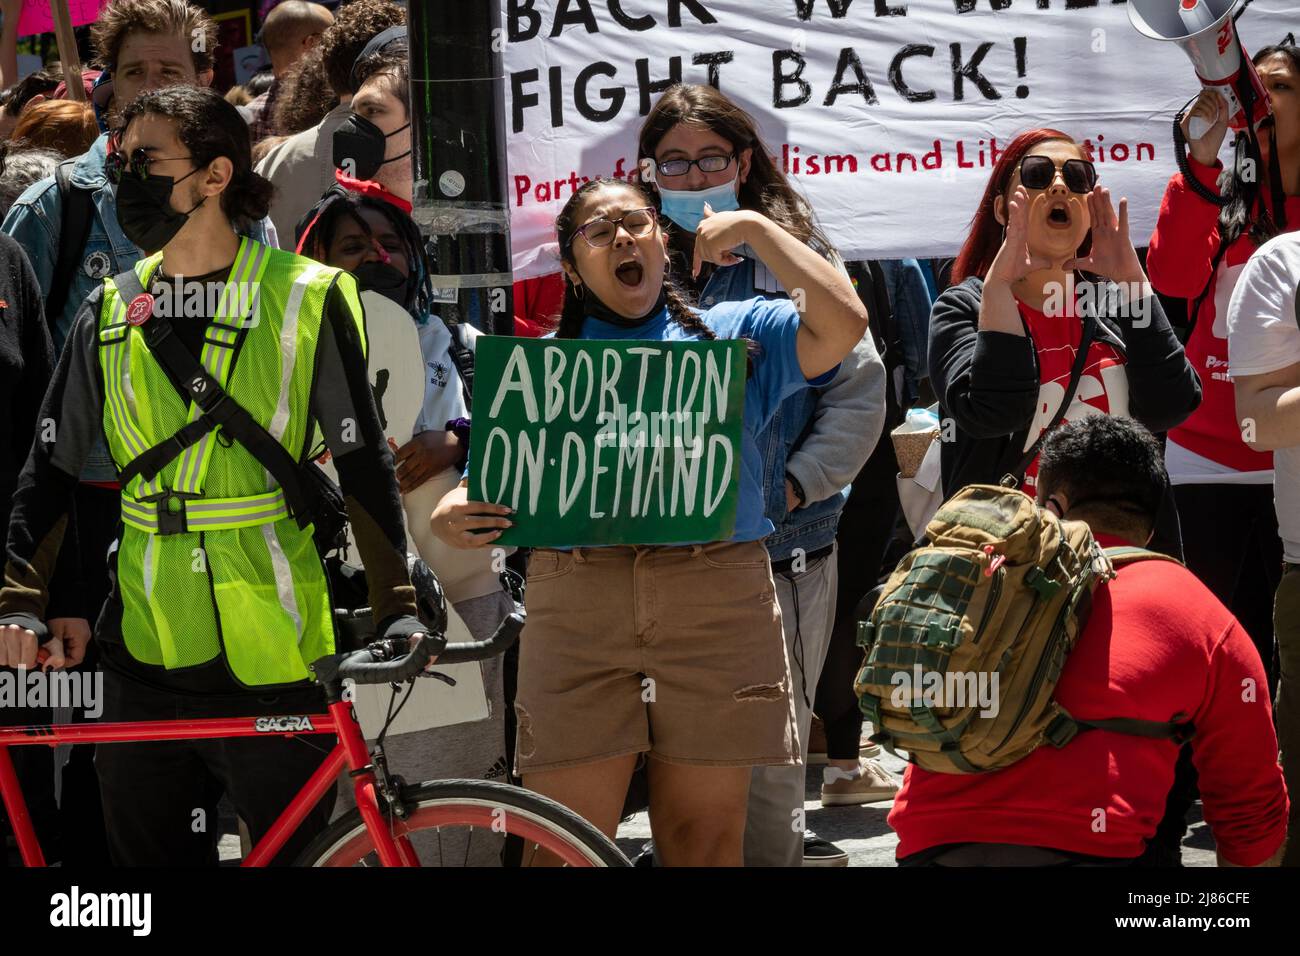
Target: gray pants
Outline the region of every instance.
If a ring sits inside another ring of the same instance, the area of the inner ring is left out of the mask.
[[[499,656],[481,664],[491,715],[485,720],[435,728],[388,738],[384,744],[390,768],[404,777],[409,783],[450,778],[471,778],[506,781],[504,702],[502,687],[502,660]],[[506,592],[500,591],[454,605],[474,640],[485,640],[491,636],[502,619],[514,610],[514,603]],[[498,835],[476,830],[469,844],[468,864],[474,866],[497,866],[502,839]],[[463,859],[467,834],[447,832],[437,848],[449,859]],[[340,782],[337,815],[355,807],[351,781],[345,775]],[[421,836],[413,842],[424,866],[435,865],[433,847],[423,845],[434,838]],[[438,685],[428,680],[429,689],[436,691]]]
[[[810,564],[801,571],[774,574],[792,680],[801,757],[799,765],[754,767],[752,773],[744,842],[744,862],[746,866],[802,866],[803,851],[803,815],[808,745],[812,714],[811,706],[827,651],[834,620],[838,579],[837,550]]]

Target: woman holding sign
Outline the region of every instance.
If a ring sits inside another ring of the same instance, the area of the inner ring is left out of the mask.
[[[577,190],[556,220],[567,286],[557,338],[615,340],[750,340],[750,370],[745,384],[739,486],[734,533],[729,540],[654,547],[628,545],[535,551],[528,577],[529,624],[520,651],[517,765],[526,786],[561,801],[613,837],[633,770],[643,754],[649,757],[650,815],[658,853],[665,865],[740,865],[751,767],[795,764],[798,754],[790,676],[768,556],[761,540],[774,528],[765,511],[761,453],[754,440],[784,399],[809,386],[825,385],[865,332],[867,316],[849,280],[830,263],[769,218],[753,211],[707,212],[697,231],[692,269],[738,262],[732,250],[746,244],[785,287],[805,289],[801,310],[790,300],[727,302],[700,313],[692,310],[668,275],[668,245],[652,201],[639,187],[620,180],[595,180]],[[467,483],[442,500],[431,522],[438,536],[461,547],[487,546],[512,524],[505,506],[467,500]]]
[[[759,437],[767,515],[775,526],[765,543],[772,565],[792,678],[801,753],[805,763],[815,697],[835,618],[838,571],[835,537],[847,491],[881,436],[885,415],[885,369],[870,335],[863,336],[826,387],[803,390],[785,400]],[[669,88],[650,111],[639,134],[640,164],[653,163],[655,191],[668,233],[674,278],[689,286],[704,306],[759,297],[784,298],[790,294],[769,268],[742,249],[743,260],[727,266],[705,263],[694,278],[690,273],[695,233],[705,212],[744,209],[758,211],[844,272],[842,260],[815,223],[812,210],[768,154],[752,117],[720,91],[708,85],[680,85]],[[805,785],[804,766],[754,768],[748,804],[745,844],[745,865],[847,865],[847,855],[806,829],[802,834],[790,828],[790,807],[802,804]],[[838,761],[824,771],[824,799],[858,804],[890,799],[899,787],[877,760],[858,760],[860,721],[850,732],[851,761]],[[854,669],[860,664],[861,653],[852,654]]]

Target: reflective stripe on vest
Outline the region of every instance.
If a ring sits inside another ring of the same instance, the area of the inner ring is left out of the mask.
[[[246,240],[241,245],[212,323],[206,333],[200,359],[202,365],[224,390],[233,366],[234,347],[240,332],[255,313],[255,297],[269,258],[269,248]],[[192,495],[201,494],[205,477],[210,463],[214,432],[209,432],[182,454],[177,473],[176,491]],[[196,421],[203,413],[196,403],[191,402],[188,421]],[[141,284],[148,289],[148,277],[140,274]]]
[[[122,497],[122,516],[124,523],[150,534],[160,534],[158,514],[170,510],[170,502],[181,502],[182,507],[175,512],[183,518],[180,532],[253,527],[288,517],[288,508],[282,491],[278,489],[261,495],[227,499],[204,498],[195,500],[165,497],[155,501],[142,502]]]

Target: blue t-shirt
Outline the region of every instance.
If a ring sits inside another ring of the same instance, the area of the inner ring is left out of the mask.
[[[735,532],[730,540],[740,542],[762,539],[775,529],[766,516],[761,454],[755,440],[785,398],[807,387],[822,387],[831,381],[839,366],[812,380],[805,379],[798,362],[796,339],[799,323],[798,314],[791,300],[757,298],[721,303],[699,314],[704,322],[721,339],[749,338],[759,344],[759,353],[753,357],[753,373],[746,382],[743,424],[742,455]],[[699,337],[671,321],[667,309],[635,327],[619,326],[589,316],[584,323],[580,338],[594,340],[632,339],[655,340],[693,340]]]

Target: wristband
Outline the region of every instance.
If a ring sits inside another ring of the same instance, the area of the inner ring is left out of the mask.
[[[445,428],[456,436],[462,450],[456,466],[463,471],[467,463],[468,458],[471,426],[471,421],[462,416],[447,422]]]

